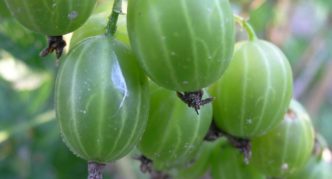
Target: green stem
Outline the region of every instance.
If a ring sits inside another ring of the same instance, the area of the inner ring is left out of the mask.
[[[117,27],[117,23],[118,17],[122,12],[122,0],[114,0],[114,2],[112,12],[109,18],[108,24],[107,25],[106,34],[112,36],[115,34]]]
[[[235,20],[240,26],[246,30],[248,37],[250,41],[253,41],[257,39],[257,37],[254,30],[247,20],[246,21],[243,17],[236,15],[234,15]]]

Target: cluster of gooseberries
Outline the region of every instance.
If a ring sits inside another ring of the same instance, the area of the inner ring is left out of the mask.
[[[165,178],[174,176],[185,178],[200,177],[209,169],[213,178],[262,178],[269,177],[297,178],[313,176],[323,179],[331,177],[330,164],[322,159],[323,154],[328,152],[323,142],[317,139],[314,147],[314,132],[310,119],[301,105],[292,98],[292,72],[287,59],[280,49],[271,43],[257,38],[253,29],[246,20],[233,14],[228,0],[129,0],[126,16],[122,15],[122,0],[115,0],[113,6],[104,5],[93,12],[97,0],[70,0],[66,1],[54,0],[4,0],[13,16],[27,28],[48,36],[48,46],[41,53],[42,57],[54,51],[59,59],[66,44],[61,35],[73,32],[69,52],[61,59],[55,87],[56,115],[64,142],[74,154],[88,161],[89,178],[102,178],[101,171],[105,163],[111,162],[126,156],[137,146],[143,156],[137,157],[141,162],[142,171],[150,173],[152,178]],[[248,40],[235,43],[235,22],[245,29],[248,35]]]

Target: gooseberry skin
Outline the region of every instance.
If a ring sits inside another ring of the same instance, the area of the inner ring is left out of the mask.
[[[95,10],[98,12],[93,13],[85,23],[80,27],[72,33],[72,36],[70,42],[70,48],[72,48],[76,45],[81,41],[86,39],[86,38],[94,36],[101,35],[105,33],[109,15],[110,15],[112,9],[113,1],[108,1],[100,4],[99,4]],[[116,39],[120,41],[129,46],[130,46],[129,41],[126,24],[126,17],[127,16],[120,14],[117,21],[117,29],[114,35]]]
[[[301,169],[297,171],[293,174],[286,178],[287,179],[331,179],[332,177],[332,162],[316,156],[312,156],[306,166]]]
[[[210,160],[212,152],[214,149],[217,144],[218,146],[218,142],[215,142],[205,141],[199,146],[197,151],[196,151],[191,163],[183,168],[178,168],[178,173],[179,179],[187,179],[191,178],[196,179],[202,178],[210,168]]]
[[[103,35],[89,38],[78,45],[63,59],[58,74],[55,87],[56,107],[56,115],[61,131],[62,136],[64,141],[73,153],[86,160],[103,163],[116,160],[128,154],[138,142],[144,131],[148,117],[149,101],[147,80],[143,73],[138,67],[135,57],[127,47],[114,39]]]
[[[152,160],[155,168],[160,170],[183,166],[191,158],[195,151],[201,144],[209,128],[212,118],[212,104],[207,104],[201,107],[198,114],[191,108],[190,108],[179,99],[174,91],[171,91],[156,85],[151,82],[150,87],[150,105],[149,118],[147,126],[141,141],[138,146],[143,155]],[[206,97],[207,93],[203,96]]]
[[[33,31],[50,36],[58,36],[66,34],[73,31],[79,27],[87,20],[91,13],[95,5],[96,0],[5,0],[7,6],[14,17],[23,25],[27,28]]]
[[[74,31],[70,41],[70,48],[72,48],[76,46],[80,42],[86,39],[87,38],[95,36],[104,34],[106,31],[105,27],[106,27],[108,19],[107,18],[109,14],[103,13],[99,13],[97,14],[93,14],[87,21],[87,22],[75,31]],[[116,39],[120,41],[126,45],[129,46],[129,40],[126,28],[126,18],[123,16],[119,16],[119,18],[117,24],[117,30],[114,35]]]
[[[243,153],[239,150],[230,145],[228,141],[220,140],[211,153],[210,160],[211,166],[211,170],[210,168],[212,179],[264,179],[267,177],[263,173],[259,172],[256,168],[249,164],[246,164],[245,162]]]
[[[280,177],[286,176],[294,172],[304,166],[309,159],[313,149],[314,141],[314,130],[310,118],[302,106],[294,100],[292,100],[288,111],[281,123],[266,134],[262,136],[252,139],[252,156],[251,163],[262,172],[269,176],[277,177],[282,176]]]
[[[195,0],[129,0],[128,4],[127,27],[131,46],[138,58],[141,66],[149,78],[159,85],[170,90],[181,91],[196,91],[208,86],[220,78],[228,65],[233,52],[235,36],[233,14],[228,0],[215,0],[211,1]]]
[[[228,133],[238,137],[248,138],[255,137],[262,135],[280,123],[284,114],[287,110],[292,94],[292,73],[290,65],[288,61],[281,51],[274,45],[266,41],[258,40],[240,42],[236,44],[234,55],[229,66],[220,80],[211,86],[209,90],[210,94],[215,97],[213,104],[215,121],[218,127]]]

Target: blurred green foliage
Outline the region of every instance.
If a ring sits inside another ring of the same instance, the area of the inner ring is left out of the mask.
[[[87,174],[86,167],[86,162],[71,154],[61,139],[54,112],[53,89],[57,68],[57,64],[53,55],[46,58],[40,58],[39,53],[46,44],[46,38],[42,35],[31,32],[19,24],[16,20],[11,17],[5,6],[4,1],[0,0],[0,7],[0,178],[32,178],[36,179],[43,178],[86,178]],[[242,0],[231,0],[235,12],[245,17],[250,17],[250,21],[259,37],[271,41],[279,46],[290,60],[294,73],[295,97],[306,106],[311,116],[317,131],[325,137],[330,147],[332,146],[332,72],[332,14],[332,0],[320,0],[316,1],[300,0],[293,1],[287,0],[256,0],[252,1]],[[139,172],[138,163],[128,157],[107,167],[105,178],[143,178],[147,178]],[[242,29],[238,31],[239,39],[246,39]]]

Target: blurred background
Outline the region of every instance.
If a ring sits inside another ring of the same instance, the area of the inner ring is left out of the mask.
[[[46,45],[46,37],[27,30],[12,18],[5,6],[4,1],[0,0],[0,7],[0,178],[4,179],[9,178],[86,178],[87,174],[86,167],[86,162],[71,154],[62,141],[59,134],[59,130],[55,119],[53,93],[57,64],[54,55],[44,58],[40,58],[39,53]],[[280,47],[288,58],[292,66],[294,78],[294,97],[300,101],[306,108],[310,115],[317,131],[325,137],[330,147],[332,146],[332,6],[332,0],[230,0],[235,13],[249,19],[257,34],[261,38],[272,42]],[[138,162],[133,161],[129,156],[108,167],[105,172],[105,178],[147,178],[139,172]],[[238,27],[238,39],[246,39],[245,32]]]

